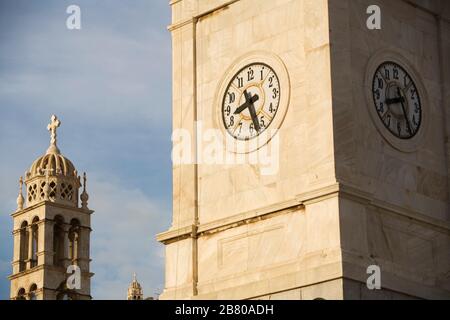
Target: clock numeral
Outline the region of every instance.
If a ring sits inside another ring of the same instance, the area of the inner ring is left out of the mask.
[[[377,105],[377,111],[380,113],[384,113],[384,103],[380,103],[378,107]]]
[[[396,66],[395,68],[394,66],[393,73],[393,77],[395,80],[399,80],[399,71]]]
[[[273,76],[269,78],[269,88],[272,88],[273,86],[273,84],[274,76]]]
[[[276,111],[273,106],[273,103],[270,103],[269,108],[269,112],[272,114]]]
[[[391,123],[391,120],[392,118],[390,114],[388,114],[385,119],[385,125],[388,127],[390,127]]]
[[[264,68],[263,66],[260,72],[260,79],[261,81],[264,80]]]
[[[234,120],[234,116],[231,116],[230,118],[230,122],[229,127],[233,127],[235,123]]]
[[[382,78],[378,78],[378,87],[379,89],[383,89],[384,87],[384,82]]]
[[[243,81],[244,83],[243,79],[244,80],[242,77],[238,77],[237,79],[238,83],[238,88],[242,88],[244,84]]]
[[[252,68],[250,67],[247,73],[248,82],[254,80],[254,72]]]
[[[400,120],[398,123],[397,121],[397,128],[399,136],[401,136],[402,129]]]
[[[280,91],[276,88],[273,89],[273,94],[272,98],[275,99],[278,97],[279,92]]]
[[[259,120],[259,121],[261,128],[265,128],[266,127],[265,122],[264,118],[265,119],[264,115],[262,115],[260,119]]]
[[[421,112],[420,111],[420,107],[418,103],[417,102],[414,104],[415,108],[414,112],[417,113]]]
[[[225,108],[225,112],[227,117],[230,116],[231,112],[231,108],[229,105]]]
[[[408,85],[408,77],[406,74],[404,77],[404,87],[406,88]]]
[[[379,100],[381,96],[380,90],[378,88],[374,93],[375,96],[377,100]]]
[[[235,102],[235,97],[236,97],[234,92],[230,92],[228,93],[229,99],[229,103],[231,104]]]
[[[383,70],[385,71],[385,78],[388,80],[390,80],[390,70],[388,69]]]
[[[251,135],[253,135],[253,134],[255,130],[254,128],[254,124],[252,123],[251,122],[249,129]]]

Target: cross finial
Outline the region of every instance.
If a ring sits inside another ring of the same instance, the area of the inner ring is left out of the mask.
[[[86,193],[87,177],[85,171],[83,174],[83,191],[80,197],[82,203],[81,204],[83,209],[88,209],[88,204],[89,196],[87,192]]]
[[[57,128],[60,127],[61,123],[61,122],[57,117],[56,115],[52,115],[51,118],[51,123],[47,125],[47,130],[50,131],[51,137],[49,150],[47,151],[59,151],[56,145],[57,143]]]
[[[24,202],[24,198],[22,193],[23,181],[23,177],[20,177],[19,182],[19,194],[17,200],[17,211],[19,211],[23,210]]]
[[[83,192],[86,192],[87,176],[85,171],[83,174]]]

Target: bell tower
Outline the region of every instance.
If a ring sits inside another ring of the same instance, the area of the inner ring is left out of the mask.
[[[49,147],[44,155],[35,160],[25,176],[25,180],[21,177],[19,181],[19,194],[17,200],[17,210],[12,214],[14,227],[13,234],[14,240],[13,271],[9,278],[11,282],[10,298],[17,300],[46,300],[65,299],[82,300],[91,299],[90,292],[90,279],[93,275],[89,270],[90,260],[89,247],[91,227],[91,215],[93,211],[88,208],[88,195],[86,189],[86,173],[81,179],[71,161],[62,155],[57,145],[57,130],[61,123],[54,114],[47,128],[50,133],[51,138]],[[25,184],[25,198],[22,192]]]
[[[135,272],[133,275],[133,279],[130,285],[129,286],[127,294],[127,300],[142,300],[144,299],[143,290],[141,284],[137,281],[136,274]]]

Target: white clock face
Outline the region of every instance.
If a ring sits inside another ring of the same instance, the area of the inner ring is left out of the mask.
[[[373,78],[372,91],[375,108],[380,120],[389,131],[396,137],[404,140],[411,139],[418,133],[422,122],[422,110],[421,99],[417,88],[412,78],[403,67],[394,62],[385,62],[379,66]]]
[[[279,79],[276,73],[269,65],[262,63],[252,63],[243,68],[235,74],[229,83],[222,100],[222,114],[223,124],[227,132],[236,139],[245,141],[255,138],[263,132],[268,129],[276,117],[280,104],[281,89]]]

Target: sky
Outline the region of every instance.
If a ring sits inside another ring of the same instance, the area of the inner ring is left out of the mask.
[[[171,71],[171,39],[167,27],[170,22],[169,0],[43,0],[37,1],[15,0],[0,0],[0,256],[0,299],[8,299],[13,247],[11,213],[15,210],[19,179],[36,158],[44,154],[49,144],[49,134],[46,129],[52,114],[56,114],[62,123],[58,131],[58,145],[63,155],[71,160],[79,172],[87,171],[88,179],[89,207],[96,211],[92,217],[91,252],[91,271],[95,273],[91,282],[93,299],[126,299],[127,288],[135,271],[147,297],[162,292],[164,284],[164,247],[156,241],[155,235],[169,229],[171,218]],[[81,10],[81,30],[70,30],[66,28],[67,6],[77,4]]]

